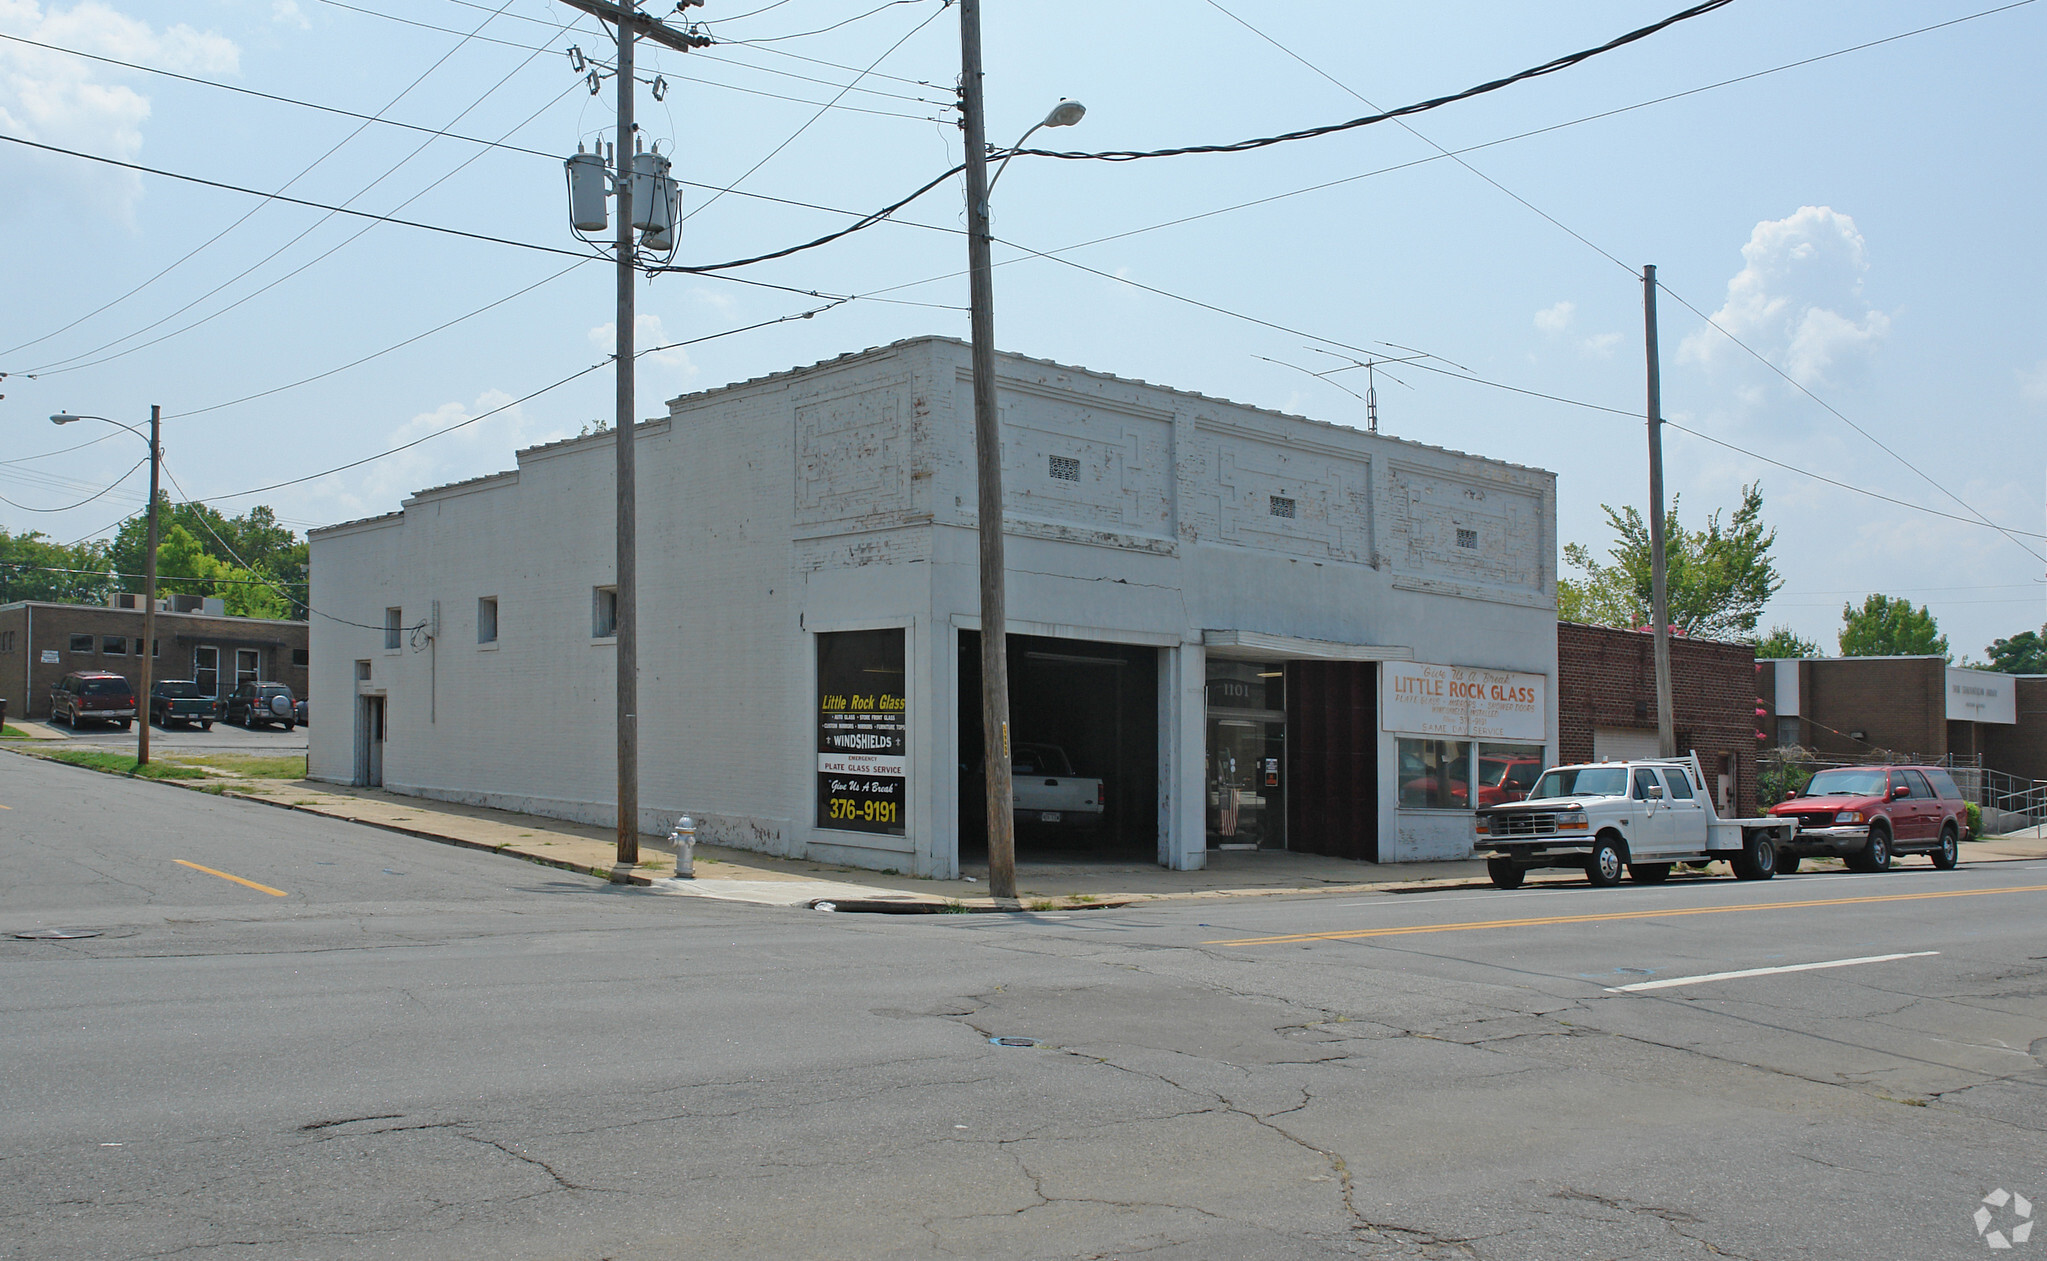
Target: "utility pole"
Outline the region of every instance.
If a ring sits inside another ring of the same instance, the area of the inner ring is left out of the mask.
[[[153,661],[156,645],[155,630],[157,556],[159,537],[159,481],[161,461],[160,426],[161,410],[159,405],[152,405],[150,425],[150,476],[145,579],[142,658],[139,672],[140,702],[138,717],[140,723],[137,758],[138,766],[147,765],[150,759],[150,699]]]
[[[673,29],[627,5],[604,0],[563,0],[569,5],[613,24],[617,37],[617,135],[614,154],[617,207],[615,348],[616,400],[614,432],[616,473],[615,614],[617,808],[615,832],[617,864],[637,864],[639,800],[637,718],[636,493],[634,449],[635,404],[634,287],[636,248],[633,206],[633,173],[636,134],[634,60],[635,39],[642,35],[681,52],[708,45],[710,38]],[[704,0],[683,0],[680,10]]]
[[[1016,898],[1013,801],[1010,755],[1001,456],[994,359],[991,242],[979,0],[960,0],[962,62],[960,91],[965,150],[978,519],[980,585],[983,736],[990,894],[997,898]]]
[[[1677,756],[1675,732],[1668,617],[1665,524],[1660,399],[1660,368],[1657,330],[1655,265],[1646,265],[1643,272],[1647,374],[1647,428],[1648,434],[1653,638],[1660,756],[1669,758]]]

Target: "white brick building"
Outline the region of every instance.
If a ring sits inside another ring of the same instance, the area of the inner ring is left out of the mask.
[[[1019,854],[1142,852],[1178,869],[1201,867],[1210,847],[1303,849],[1387,862],[1468,854],[1470,800],[1556,749],[1555,506],[1553,474],[1022,357],[999,356],[1015,741],[1066,747],[1079,774],[1103,778],[1108,819],[1092,838],[1050,826],[1020,827]],[[771,852],[947,876],[978,848],[978,608],[969,349],[953,339],[921,338],[678,399],[638,432],[642,830],[659,832],[688,810],[708,840]],[[324,721],[309,730],[314,776],[597,823],[612,820],[614,647],[602,624],[612,573],[612,437],[602,434],[520,452],[515,471],[416,493],[395,513],[311,533],[313,605],[379,631],[314,619],[311,692]],[[827,709],[879,749],[853,796],[820,714]]]

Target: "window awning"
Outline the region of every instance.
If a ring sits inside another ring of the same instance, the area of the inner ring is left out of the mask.
[[[1203,644],[1212,655],[1228,658],[1259,659],[1304,659],[1354,661],[1414,660],[1414,650],[1406,646],[1354,644],[1244,630],[1203,630]]]

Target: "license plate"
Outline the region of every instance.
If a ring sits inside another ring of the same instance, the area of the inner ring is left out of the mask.
[[[1062,821],[1062,812],[1052,811],[1041,812],[1041,821],[1045,823],[1058,823]]]

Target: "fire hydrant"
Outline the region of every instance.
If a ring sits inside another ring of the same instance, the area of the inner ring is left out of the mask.
[[[668,839],[675,849],[675,877],[679,879],[693,879],[693,850],[696,838],[696,825],[693,817],[684,814],[678,820]]]

